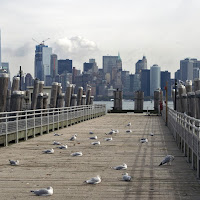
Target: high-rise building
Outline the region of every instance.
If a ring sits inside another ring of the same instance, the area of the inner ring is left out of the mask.
[[[135,65],[135,74],[140,74],[141,72],[141,70],[146,69],[147,69],[147,60],[145,56],[144,55],[142,60],[138,60],[138,61]]]
[[[93,63],[86,63],[86,61],[83,65],[83,71],[86,72],[91,71],[92,73]]]
[[[47,46],[43,44],[45,43],[40,43],[42,44],[36,45],[35,56],[35,78],[37,78],[43,81],[45,81],[47,75],[50,75],[50,64],[51,60],[52,48],[51,48]]]
[[[115,67],[117,67],[117,64],[118,56],[103,56],[103,69],[104,73],[110,73],[110,74],[112,73],[112,69]]]
[[[160,89],[160,67],[156,64],[154,64],[150,69],[150,96],[154,96],[154,91],[158,89],[159,87]]]
[[[65,72],[70,73],[72,73],[72,60],[67,59],[65,60],[58,60],[58,74],[60,75]]]
[[[33,78],[31,74],[29,73],[27,73],[25,77],[25,88],[26,90],[28,86],[33,86]]]
[[[194,60],[189,58],[187,58],[185,59],[180,61],[180,80],[184,82],[187,80],[193,80],[193,68]]]
[[[150,70],[146,69],[142,69],[141,72],[141,89],[144,93],[144,96],[150,96]]]
[[[133,93],[136,91],[140,90],[141,89],[141,85],[140,76],[139,74],[131,74],[130,77],[130,92],[134,92]]]
[[[194,68],[193,71],[193,79],[198,78],[200,78],[200,69],[198,68]]]
[[[175,72],[175,76],[174,76],[177,81],[181,79],[180,76],[180,69]]]
[[[171,96],[171,73],[167,71],[161,71],[161,90],[165,91],[166,81],[168,85],[168,96]],[[165,96],[166,94],[164,91],[163,95]]]
[[[52,54],[51,57],[50,71],[50,75],[51,75],[54,80],[55,78],[55,77],[58,73],[58,64],[57,55],[56,54]]]
[[[121,79],[122,83],[123,91],[124,94],[128,93],[130,88],[130,80],[129,71],[122,71],[121,74]]]

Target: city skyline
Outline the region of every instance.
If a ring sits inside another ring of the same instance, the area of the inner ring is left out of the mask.
[[[53,48],[59,59],[72,59],[75,67],[82,70],[83,68],[83,63],[91,58],[95,58],[98,66],[102,69],[102,56],[107,55],[117,55],[119,50],[123,63],[123,69],[135,73],[135,64],[144,54],[148,60],[148,69],[154,64],[158,64],[163,71],[167,70],[173,73],[180,67],[180,61],[188,57],[200,59],[198,54],[200,46],[198,38],[199,30],[196,24],[198,24],[200,3],[198,0],[173,0],[165,2],[158,0],[136,0],[123,2],[110,0],[109,2],[105,1],[80,1],[62,0],[54,1],[50,0],[36,1],[32,2],[21,0],[14,2],[1,0],[1,15],[0,22],[1,26],[2,62],[9,62],[12,75],[16,74],[20,65],[26,73],[29,72],[34,75],[34,51],[37,44],[31,39],[33,38],[39,42],[48,38],[51,38],[45,44]],[[195,31],[188,31],[194,29],[195,26]]]

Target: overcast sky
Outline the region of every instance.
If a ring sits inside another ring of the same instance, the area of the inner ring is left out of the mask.
[[[34,75],[34,52],[36,43],[31,39],[33,38],[39,42],[48,38],[45,44],[53,48],[53,52],[57,54],[59,59],[73,59],[73,66],[82,70],[84,62],[87,62],[91,58],[95,58],[99,67],[102,68],[102,55],[117,55],[119,50],[122,59],[123,69],[135,73],[135,64],[144,54],[147,58],[148,69],[154,64],[158,64],[162,70],[167,70],[172,72],[172,77],[179,66],[180,60],[189,57],[200,59],[200,29],[199,25],[200,13],[200,0],[97,0],[36,0],[32,1],[28,0],[0,0],[0,23],[2,42],[2,61],[10,63],[11,76],[16,74],[20,65],[25,72]]]

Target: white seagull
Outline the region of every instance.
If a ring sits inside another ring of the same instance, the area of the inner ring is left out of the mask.
[[[47,149],[49,150],[44,150],[43,153],[49,154],[53,154],[54,153],[54,149]]]
[[[131,181],[131,179],[132,177],[127,174],[129,173],[127,173],[123,174],[123,177],[122,177],[124,181]]]
[[[113,169],[118,170],[127,169],[127,166],[124,162],[123,165],[118,165],[120,166],[113,167]]]
[[[126,133],[132,133],[132,132],[131,128],[130,130],[127,130]]]
[[[85,182],[89,184],[97,184],[101,182],[101,178],[98,174],[97,176],[90,179],[91,180],[86,180]]]
[[[60,134],[56,133],[54,133],[54,136],[60,136]]]
[[[19,165],[19,160],[13,161],[15,160],[9,160],[10,164],[11,165],[15,165],[13,166]]]
[[[90,131],[89,134],[94,134],[94,132]]]
[[[71,156],[82,156],[83,155],[82,152],[74,152],[76,153],[72,153]]]
[[[131,122],[130,121],[127,125],[127,126],[131,126]]]
[[[96,141],[98,142],[93,142],[90,144],[95,145],[100,145],[100,141]]]
[[[141,138],[140,141],[142,143],[147,143],[148,141],[148,139],[146,138]]]
[[[69,147],[66,145],[62,145],[56,148],[63,149],[67,149]]]
[[[54,140],[53,145],[61,145],[61,143],[56,141],[55,142]]]
[[[150,133],[150,136],[154,136],[154,133]]]
[[[112,129],[110,130],[114,132],[113,133],[117,134],[118,132],[119,134],[119,130],[117,128],[116,130]]]
[[[108,138],[105,138],[105,141],[112,141],[112,137]]]
[[[97,140],[97,136],[92,136],[94,137],[90,137],[89,139]]]
[[[166,163],[171,165],[171,163],[174,159],[174,156],[170,155],[167,155],[161,162],[159,166],[166,164]]]
[[[70,141],[75,141],[77,137],[77,134],[76,134],[70,138]]]
[[[49,187],[38,190],[33,190],[29,192],[31,192],[38,196],[49,196],[53,195],[53,189],[51,186]]]

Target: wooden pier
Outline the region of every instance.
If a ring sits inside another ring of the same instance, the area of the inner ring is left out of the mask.
[[[126,200],[130,199],[143,200],[151,199],[156,200],[176,200],[180,199],[189,200],[200,200],[200,187],[199,180],[197,180],[195,172],[186,161],[187,160],[176,145],[173,136],[165,125],[164,120],[159,116],[146,116],[142,114],[137,114],[130,113],[126,114],[108,114],[102,117],[83,122],[67,128],[55,131],[63,136],[55,136],[51,133],[9,146],[0,149],[0,200],[7,200],[17,199],[28,200],[41,198],[33,195],[30,190],[51,186],[54,188],[54,194],[48,200],[62,199],[79,200],[102,200],[106,199],[113,200],[119,199]],[[102,182],[97,185],[88,185],[82,182],[97,175],[102,176]],[[169,165],[158,166],[163,158],[169,154],[175,156],[175,160]],[[101,146],[92,146],[89,131],[93,131],[101,143]],[[120,132],[113,136],[113,140],[109,142],[105,142],[106,134],[112,129],[118,129]],[[58,141],[68,145],[68,149],[62,150],[56,148],[52,145],[53,141]],[[129,166],[127,170],[120,171],[112,169],[112,167],[125,163]],[[122,181],[122,174],[127,171],[132,177],[132,182],[127,182]],[[20,160],[20,166],[10,166],[8,159]],[[55,153],[47,155],[42,153],[42,150],[55,148]],[[73,157],[69,154],[82,150],[83,157]],[[126,133],[128,121],[132,123],[132,133]],[[68,141],[73,134],[79,134],[76,141]],[[148,143],[140,143],[140,138],[148,138]],[[151,131],[155,136],[150,136]]]

